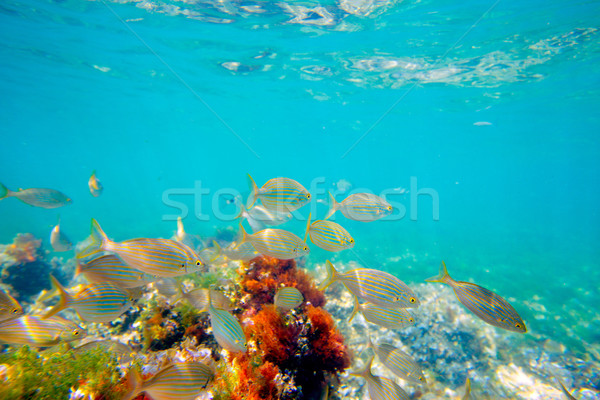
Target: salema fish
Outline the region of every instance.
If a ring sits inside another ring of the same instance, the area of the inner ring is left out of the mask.
[[[311,197],[310,193],[299,183],[292,179],[280,177],[268,180],[260,189],[256,184],[250,175],[248,176],[251,192],[246,205],[248,209],[253,205],[258,197],[264,206],[269,210],[282,214],[293,211],[301,207],[310,201]]]
[[[10,344],[29,345],[35,347],[48,347],[56,345],[62,342],[68,342],[81,339],[85,336],[85,331],[78,325],[59,316],[55,316],[45,319],[40,316],[30,315],[25,315],[15,319],[0,323],[0,342],[4,342]]]
[[[338,203],[330,192],[330,208],[325,218],[326,219],[330,218],[339,209],[346,218],[358,221],[369,222],[377,220],[389,215],[393,212],[393,207],[386,200],[379,196],[368,193],[358,193],[352,194],[340,203]]]
[[[435,282],[446,283],[452,287],[459,301],[468,309],[481,319],[491,325],[511,331],[523,333],[527,331],[525,324],[517,312],[506,300],[492,292],[476,284],[462,281],[456,281],[450,277],[447,271],[445,263],[442,261],[440,268],[439,275],[427,279],[426,282]]]
[[[183,275],[198,271],[203,265],[199,257],[186,245],[169,239],[160,239],[144,238],[132,239],[121,242],[114,242],[108,238],[96,220],[92,218],[92,225],[91,244],[78,255],[80,259],[95,255],[100,251],[116,254],[124,263],[131,267],[155,276],[168,277]]]
[[[325,281],[320,285],[319,289],[323,290],[336,281],[342,282],[349,291],[355,296],[365,301],[381,306],[386,306],[400,308],[408,308],[417,307],[420,303],[413,291],[403,282],[391,274],[382,271],[371,269],[356,269],[343,273],[339,273],[334,267],[330,260],[326,261],[327,277]]]
[[[373,362],[374,356],[372,356],[362,369],[361,369],[350,374],[361,377],[366,380],[369,394],[371,400],[410,400],[410,396],[393,381],[387,378],[372,375],[371,368]]]

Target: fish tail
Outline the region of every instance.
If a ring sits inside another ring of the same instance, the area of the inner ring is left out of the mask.
[[[238,247],[242,244],[248,241],[249,236],[242,224],[242,222],[240,222],[240,231],[241,237],[238,243]]]
[[[320,285],[318,289],[322,291],[326,289],[328,287],[334,282],[339,279],[339,274],[336,270],[332,263],[328,260],[326,262],[327,276],[324,282]]]
[[[308,237],[311,224],[311,218],[312,212],[310,212],[309,215],[307,223],[305,235],[304,239],[304,243],[306,243]]]
[[[252,207],[252,206],[255,202],[258,195],[259,189],[255,182],[251,176],[250,174],[247,174],[248,178],[248,182],[250,187],[251,192],[250,193],[246,203],[246,208],[248,209]]]
[[[0,184],[0,200],[10,196],[13,193],[8,188],[1,183]]]
[[[213,262],[221,256],[222,250],[220,245],[214,240],[212,242],[214,250],[214,253],[212,257],[210,258],[209,262]]]
[[[361,369],[348,373],[351,375],[357,376],[365,378],[371,376],[371,369],[374,358],[374,355],[370,357],[370,358],[364,365]]]
[[[436,276],[426,279],[427,282],[431,282],[448,283],[452,282],[452,279],[448,273],[446,266],[444,261],[442,261],[440,267],[439,274]]]
[[[325,218],[324,217],[325,220],[331,217],[339,208],[339,204],[335,199],[335,197],[330,193],[332,192],[327,192],[329,193],[330,201],[330,207],[328,212]]]
[[[139,372],[135,366],[133,366],[128,370],[127,378],[125,384],[128,390],[123,397],[122,400],[130,400],[135,398],[137,394],[139,394],[142,390],[142,382],[143,384],[142,378]]]
[[[41,319],[46,319],[51,317],[61,311],[65,309],[69,304],[71,300],[71,296],[67,292],[66,290],[54,276],[50,274],[51,283],[52,281],[52,286],[54,290],[58,291],[60,298],[57,304],[46,314]]]
[[[353,301],[354,299],[353,306],[353,310],[351,315],[349,319],[349,322],[351,322],[357,313],[359,309],[359,305],[358,298],[355,296],[353,296]]]
[[[77,258],[82,259],[90,256],[96,253],[101,250],[104,250],[105,245],[111,242],[110,241],[96,220],[92,218],[92,225],[90,239],[90,244],[84,248],[81,252],[78,253]]]

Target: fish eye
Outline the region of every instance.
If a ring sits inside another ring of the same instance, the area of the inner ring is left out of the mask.
[[[10,311],[14,314],[17,314],[19,311],[19,309],[15,308],[14,308]]]
[[[416,303],[416,298],[412,297],[409,299],[410,304],[411,303],[412,304]]]
[[[522,327],[522,325],[521,324],[517,322],[515,325],[516,328],[521,329]]]
[[[412,323],[414,322],[414,318],[409,318],[409,322]]]
[[[393,207],[392,209],[392,206],[388,206],[387,209],[388,211],[392,211]]]
[[[306,247],[305,245],[303,248],[303,251],[307,251],[308,249],[307,245]]]
[[[196,264],[198,266],[202,265],[201,264],[200,261],[197,261]]]
[[[424,378],[423,377],[419,377],[418,380],[422,382],[424,381]]]
[[[78,336],[80,333],[78,329],[76,329],[71,333],[75,336]]]
[[[181,268],[185,268],[185,264],[181,264]]]
[[[352,237],[349,241],[349,243],[354,243],[354,239]]]
[[[306,198],[308,199],[312,198],[311,197],[310,193],[307,193]]]

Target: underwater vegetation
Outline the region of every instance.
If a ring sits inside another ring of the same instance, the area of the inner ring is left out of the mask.
[[[119,386],[121,378],[117,369],[118,363],[115,354],[99,348],[76,354],[73,350],[53,352],[49,350],[45,352],[39,352],[26,346],[24,346],[12,353],[0,355],[0,397],[4,400],[21,400],[25,399],[48,400],[67,399],[75,386],[83,391],[94,394],[92,398],[98,400],[120,400],[125,392],[125,387]]]

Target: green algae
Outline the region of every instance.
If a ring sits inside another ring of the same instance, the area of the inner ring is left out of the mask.
[[[0,383],[0,398],[7,400],[52,400],[68,398],[72,387],[74,391],[80,387],[84,387],[87,392],[93,393],[105,400],[116,400],[123,396],[116,388],[120,380],[120,376],[117,370],[118,363],[114,354],[99,348],[76,354],[71,350],[51,353],[47,351],[41,353],[24,345],[14,353],[0,355],[0,363],[7,367],[7,379]]]

